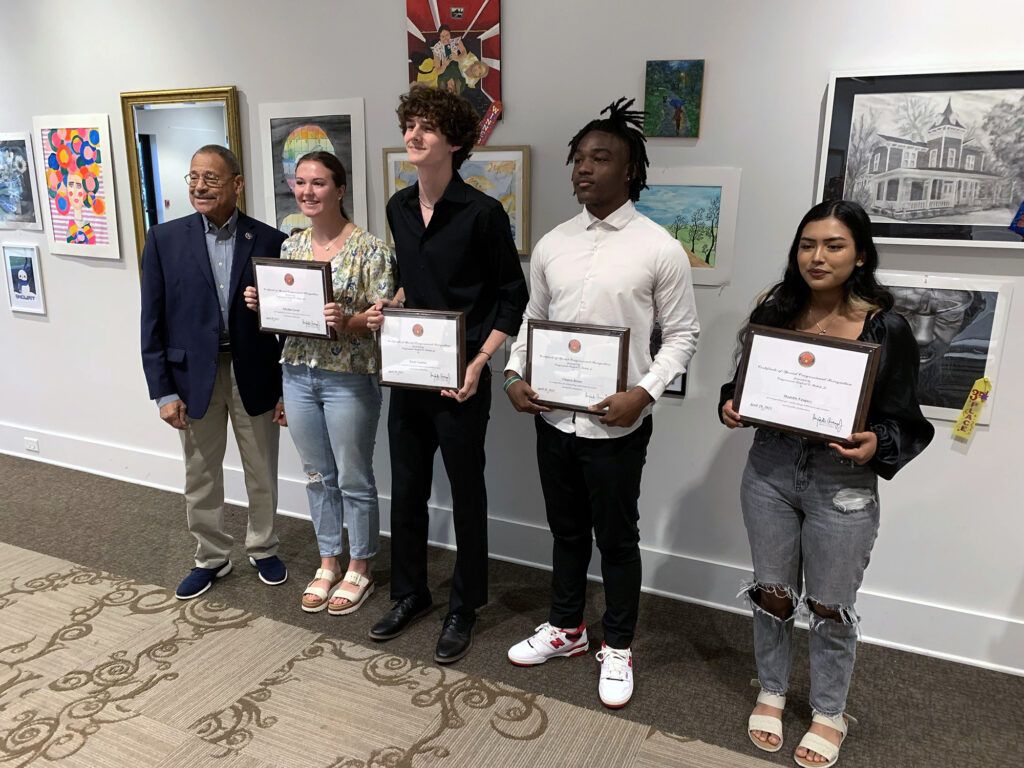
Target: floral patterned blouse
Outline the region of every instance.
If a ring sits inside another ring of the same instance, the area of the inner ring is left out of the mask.
[[[394,252],[384,242],[357,226],[330,261],[334,299],[347,315],[359,314],[379,299],[393,298],[396,288]],[[342,334],[335,340],[289,336],[286,341],[281,362],[293,365],[304,365],[340,372],[364,374],[376,373],[373,334]],[[313,260],[311,227],[286,239],[282,246],[281,259]]]

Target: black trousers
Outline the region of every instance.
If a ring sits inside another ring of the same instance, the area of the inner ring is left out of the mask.
[[[489,369],[484,368],[476,395],[461,404],[436,392],[396,388],[391,390],[388,424],[392,478],[391,524],[392,538],[391,598],[395,601],[414,594],[430,597],[427,580],[428,500],[431,492],[433,460],[439,446],[450,484],[457,552],[449,603],[450,612],[469,611],[487,603],[487,501],[484,477],[485,458],[484,445],[491,398],[491,378]]]
[[[553,538],[552,603],[548,622],[559,628],[574,628],[582,623],[585,604],[586,576],[592,552],[592,529],[600,552],[607,611],[603,615],[604,641],[609,647],[623,649],[631,645],[636,627],[642,572],[639,546],[638,505],[642,472],[653,427],[652,416],[646,417],[639,428],[622,437],[609,439],[589,439],[562,432],[536,416],[538,465],[549,525]]]

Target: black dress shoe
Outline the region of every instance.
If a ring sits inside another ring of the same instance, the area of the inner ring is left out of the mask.
[[[428,613],[432,607],[432,602],[429,596],[410,595],[399,600],[392,607],[369,631],[369,636],[375,640],[387,640],[398,636],[404,632],[412,622]]]
[[[445,664],[455,662],[467,654],[472,644],[472,633],[476,618],[475,612],[469,613],[450,613],[446,616],[436,648],[434,659],[437,663]]]

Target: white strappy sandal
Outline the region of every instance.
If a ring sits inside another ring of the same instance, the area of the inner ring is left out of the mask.
[[[815,713],[812,718],[812,723],[819,723],[834,729],[840,733],[840,744],[836,745],[824,738],[809,731],[805,733],[798,746],[801,746],[818,754],[825,758],[826,762],[814,762],[793,754],[796,763],[804,768],[828,768],[836,764],[841,746],[848,732],[849,722],[853,719],[844,714],[832,718],[821,714]]]
[[[751,714],[748,719],[747,729],[749,738],[761,750],[772,753],[777,752],[783,747],[783,734],[781,717],[759,714]],[[773,694],[760,690],[755,703],[773,707],[781,710],[785,708],[786,697]],[[778,737],[780,742],[776,745],[772,745],[768,740],[761,741],[752,734],[755,729]],[[758,684],[755,679],[751,684]]]

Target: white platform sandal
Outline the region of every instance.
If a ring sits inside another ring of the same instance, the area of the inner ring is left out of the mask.
[[[747,729],[749,738],[755,746],[764,751],[772,753],[777,752],[783,747],[783,734],[781,717],[759,714],[751,714],[748,719]],[[786,697],[773,694],[760,690],[755,703],[767,705],[781,710],[785,708]],[[773,745],[767,740],[763,741],[755,737],[752,733],[755,729],[779,737],[778,745]],[[751,681],[753,685],[759,685],[756,680]]]
[[[812,723],[819,723],[834,729],[840,733],[840,744],[836,745],[824,738],[809,731],[802,738],[799,745],[825,758],[825,762],[814,762],[794,754],[794,759],[796,763],[804,768],[829,768],[837,763],[841,744],[847,735],[850,717],[844,714],[831,718],[821,714],[815,713],[812,718]]]
[[[319,568],[315,574],[314,579],[310,581],[302,595],[301,607],[303,611],[310,613],[316,613],[328,608],[328,592],[335,589],[340,580],[339,575],[329,569]],[[314,587],[313,584],[319,580],[326,580],[331,584],[327,590],[322,587]]]
[[[349,570],[344,577],[330,593],[328,600],[328,613],[333,616],[347,615],[358,610],[375,589],[374,581],[362,574]],[[348,582],[356,585],[358,589],[354,594],[340,589],[342,583]],[[340,597],[350,601],[339,608],[330,604],[330,600]]]

